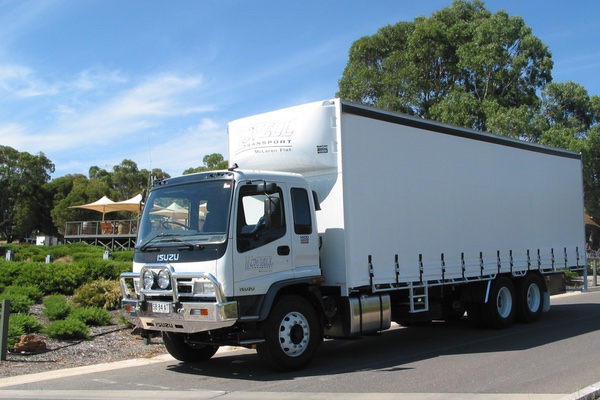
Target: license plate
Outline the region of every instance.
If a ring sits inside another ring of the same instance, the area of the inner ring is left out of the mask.
[[[161,303],[153,302],[152,305],[152,312],[157,313],[170,313],[171,305],[170,303]]]

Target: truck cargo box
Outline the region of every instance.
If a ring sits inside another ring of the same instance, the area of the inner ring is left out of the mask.
[[[342,295],[347,295],[357,288],[368,286],[375,291],[405,286],[416,287],[490,278],[500,273],[523,274],[532,269],[547,273],[566,268],[579,268],[585,265],[585,245],[582,176],[580,154],[443,124],[335,99],[302,105],[233,121],[229,126],[229,161],[245,169],[270,170],[302,173],[307,178],[321,203],[321,210],[317,212],[319,231],[322,237],[321,266],[327,285],[340,286]]]

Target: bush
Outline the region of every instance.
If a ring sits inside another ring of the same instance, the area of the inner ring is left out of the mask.
[[[82,266],[75,264],[54,263],[50,264],[31,262],[27,263],[6,262],[0,265],[0,284],[22,286],[36,286],[44,290],[44,294],[58,293],[67,294],[72,294],[75,289],[87,280],[86,271]],[[7,264],[10,265],[6,270]]]
[[[8,334],[8,338],[7,343],[9,348],[13,348],[15,344],[19,341],[21,335],[38,332],[42,329],[42,326],[35,316],[28,314],[11,314],[9,319]]]
[[[26,333],[23,326],[18,324],[11,324],[9,319],[8,336],[8,341],[7,339],[8,348],[12,349],[14,346],[19,340],[21,335],[27,334]],[[13,314],[16,315],[20,315],[18,314]]]
[[[124,262],[128,263],[130,269],[131,269],[131,265],[133,261],[134,253],[134,251],[130,250],[132,251],[122,251],[113,253],[112,256],[113,260],[119,262]]]
[[[43,293],[39,287],[35,285],[25,285],[21,286],[8,286],[3,290],[3,294],[18,294],[25,295],[36,303],[40,303],[43,297]]]
[[[24,269],[28,267],[29,263],[6,261],[0,258],[0,285],[7,287],[14,284],[15,280],[19,277]]]
[[[10,300],[10,307],[11,313],[28,313],[30,308],[35,302],[24,294],[14,293],[2,293],[0,296],[0,304],[4,300]]]
[[[112,324],[112,317],[110,313],[103,308],[95,307],[85,307],[74,309],[68,318],[75,318],[83,322],[88,326],[106,326]]]
[[[47,336],[51,338],[67,340],[74,339],[89,339],[90,335],[90,330],[86,324],[77,318],[70,317],[64,320],[59,320],[52,322],[45,327],[43,331]]]
[[[46,293],[60,293],[69,295],[73,293],[75,289],[88,280],[87,279],[86,272],[84,268],[74,263],[72,264],[55,263],[53,264],[43,264],[48,267],[46,268],[45,285]]]
[[[131,271],[132,266],[131,262],[110,260],[104,260],[100,258],[84,258],[76,263],[84,268],[89,281],[99,279],[118,279],[121,273],[127,271]]]
[[[567,284],[571,284],[575,281],[579,279],[579,274],[578,276],[577,272],[566,269],[565,268],[564,273],[565,279]]]
[[[23,334],[34,333],[38,332],[42,329],[42,325],[38,319],[34,315],[18,313],[19,314],[12,314],[9,319],[9,332],[11,324],[16,330],[16,327],[19,327],[19,331],[23,331],[18,335]]]
[[[102,279],[89,282],[76,289],[73,296],[73,303],[79,307],[99,307],[108,310],[118,309],[120,307],[121,295],[120,285],[118,281]]]
[[[47,297],[43,303],[45,307],[44,314],[46,317],[52,321],[62,320],[68,317],[72,310],[72,306],[69,304],[67,302],[66,296],[60,294],[56,294]]]

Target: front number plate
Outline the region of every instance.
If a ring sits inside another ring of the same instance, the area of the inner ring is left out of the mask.
[[[171,305],[170,303],[161,303],[153,302],[152,305],[152,312],[157,313],[170,313]]]

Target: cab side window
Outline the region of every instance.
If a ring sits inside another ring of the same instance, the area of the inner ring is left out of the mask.
[[[294,221],[294,232],[297,234],[312,234],[312,226],[311,209],[308,194],[306,190],[301,188],[291,188],[291,194],[293,211]]]
[[[285,220],[281,227],[270,229],[267,228],[264,217],[264,205],[267,195],[257,192],[257,185],[246,185],[240,189],[240,196],[238,200],[238,205],[237,226],[236,230],[237,238],[237,250],[241,253],[257,248],[272,242],[284,236],[286,232],[286,227]],[[282,193],[280,188],[277,192],[268,196],[282,199]]]

